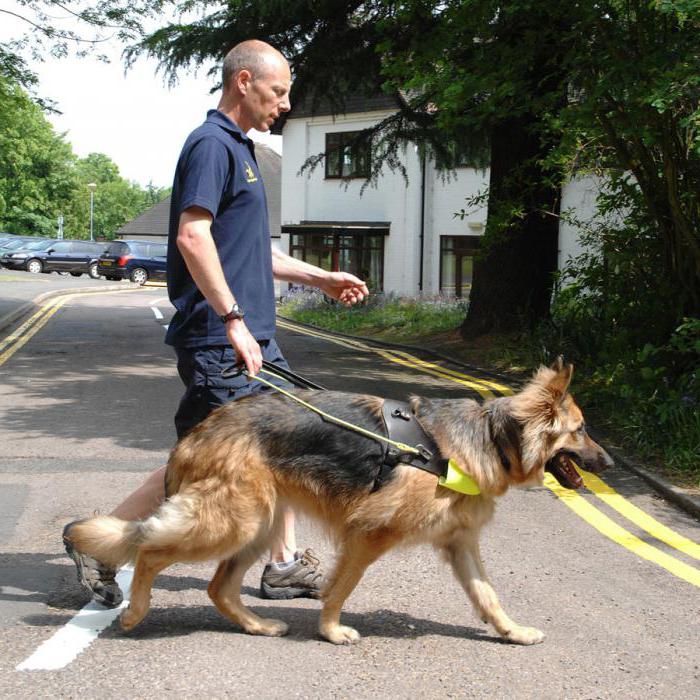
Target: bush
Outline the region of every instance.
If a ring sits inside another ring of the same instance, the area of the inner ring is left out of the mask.
[[[373,294],[362,304],[349,308],[325,297],[321,292],[295,288],[283,297],[279,310],[280,314],[297,321],[349,334],[372,335],[390,334],[393,339],[409,339],[438,333],[459,327],[466,313],[467,301],[440,296],[411,298],[379,293]]]

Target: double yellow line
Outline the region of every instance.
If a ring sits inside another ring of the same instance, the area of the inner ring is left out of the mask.
[[[0,367],[32,338],[64,304],[76,298],[106,294],[114,294],[140,290],[140,288],[127,288],[122,290],[79,292],[62,294],[54,297],[43,303],[37,311],[14,331],[0,342]]]
[[[544,483],[566,506],[607,538],[691,584],[700,587],[700,570],[651,545],[619,525],[575,491],[560,486],[553,476],[546,474]],[[477,392],[485,399],[500,395],[513,395],[513,390],[506,385],[459,372],[420,359],[404,351],[379,348],[364,342],[335,336],[331,334],[301,326],[278,317],[278,326],[291,331],[323,339],[350,348],[376,354],[396,364],[442,379],[459,384]],[[700,545],[674,531],[653,518],[644,511],[631,503],[596,475],[581,470],[585,487],[599,499],[626,519],[659,541],[689,557],[700,560]]]

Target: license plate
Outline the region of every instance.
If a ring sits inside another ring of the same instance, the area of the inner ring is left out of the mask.
[[[113,264],[112,261],[101,260],[100,262],[99,260],[99,266],[110,266]]]

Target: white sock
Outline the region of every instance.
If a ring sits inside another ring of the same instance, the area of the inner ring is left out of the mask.
[[[286,570],[295,564],[296,560],[292,559],[291,561],[279,562],[271,562],[271,565],[275,570],[280,571]]]

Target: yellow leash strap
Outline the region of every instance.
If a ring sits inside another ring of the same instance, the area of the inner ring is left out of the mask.
[[[329,414],[325,412],[288,391],[259,376],[249,374],[248,377],[256,380],[277,391],[323,417],[326,420],[354,431],[376,440],[390,444],[403,452],[407,452],[415,454],[421,454],[419,450],[411,446],[392,440],[389,438],[372,432],[354,424],[345,421]],[[285,381],[284,378],[271,371],[261,368],[260,371],[281,380]]]

